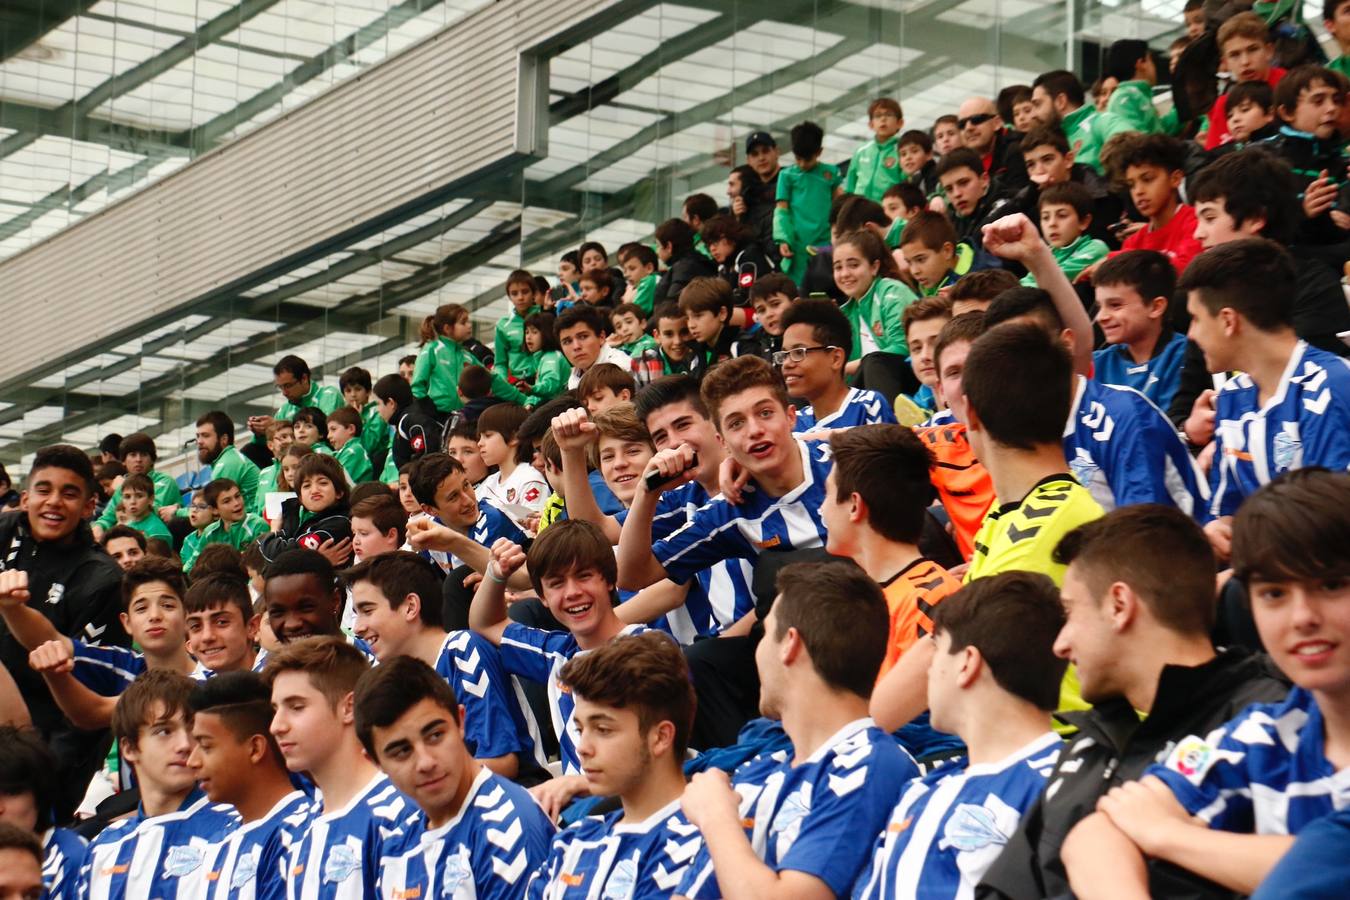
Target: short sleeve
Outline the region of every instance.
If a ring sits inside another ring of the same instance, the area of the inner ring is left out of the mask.
[[[1170,788],[1180,804],[1191,814],[1208,823],[1212,829],[1240,832],[1254,831],[1254,820],[1251,796],[1251,778],[1247,768],[1247,746],[1233,738],[1234,732],[1257,727],[1248,714],[1244,715],[1204,737],[1192,735],[1179,741],[1163,763],[1151,766],[1145,773],[1159,778]]]
[[[465,707],[464,730],[465,742],[474,756],[481,759],[499,757],[525,750],[512,713],[512,700],[497,649],[479,635],[471,634],[464,650],[453,655],[455,674],[453,685],[457,699]]]
[[[505,627],[499,647],[501,662],[507,672],[544,684],[548,683],[555,662],[570,655],[567,651],[572,640],[569,634],[547,631],[512,622]]]
[[[737,526],[738,517],[728,501],[718,498],[701,507],[687,523],[653,545],[653,555],[665,569],[669,578],[680,584],[717,562],[730,558],[754,558],[758,555]]]

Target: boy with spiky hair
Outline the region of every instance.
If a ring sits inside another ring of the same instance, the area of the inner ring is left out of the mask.
[[[141,803],[130,817],[113,822],[91,842],[80,872],[79,896],[118,900],[141,900],[148,897],[189,900],[205,897],[210,881],[209,851],[239,826],[239,815],[231,806],[215,803],[198,785],[188,762],[192,749],[190,696],[196,686],[191,678],[158,668],[142,674],[118,699],[112,718],[112,728],[122,760],[134,769]]]
[[[682,767],[694,716],[695,700],[688,669],[678,647],[669,638],[654,631],[621,638],[566,663],[559,677],[575,698],[579,737],[578,751],[586,768],[586,779],[592,795],[617,798],[621,808],[600,817],[587,817],[556,836],[545,861],[531,880],[528,896],[552,900],[572,896],[613,896],[619,893],[635,899],[670,897],[702,843],[697,830],[679,810],[685,783]]]
[[[307,828],[296,832],[287,863],[287,897],[297,900],[339,900],[350,897],[374,897],[380,860],[416,826],[414,806],[365,755],[354,726],[353,697],[357,682],[370,669],[364,655],[340,637],[318,637],[292,641],[271,655],[261,676],[270,688],[274,716],[269,728],[291,773],[306,772],[323,798],[314,804]]]
[[[198,662],[198,672],[204,675],[233,671],[257,670],[265,660],[265,653],[259,654],[256,648],[261,616],[255,613],[246,572],[221,570],[202,573],[193,579],[183,600],[186,617],[187,649]]]
[[[295,826],[308,821],[312,799],[292,784],[285,762],[269,730],[273,715],[268,687],[257,673],[245,671],[226,673],[199,684],[187,698],[193,747],[186,761],[210,801],[234,808],[241,819],[238,829],[216,848],[209,862],[207,881],[215,885],[211,900],[283,900],[286,895],[286,861]]]
[[[533,276],[525,270],[517,269],[508,274],[504,290],[511,307],[497,322],[494,329],[494,358],[499,371],[511,382],[531,380],[535,374],[533,357],[525,346],[524,336],[525,320],[530,316],[543,310],[535,304],[535,289]]]
[[[554,828],[526,790],[475,760],[463,737],[464,713],[450,684],[422,660],[401,655],[365,674],[358,683],[354,704],[356,731],[369,757],[420,807],[419,822],[410,832],[410,838],[381,859],[378,888],[382,897],[470,896],[484,900],[509,900],[520,897],[528,877],[545,859]]]

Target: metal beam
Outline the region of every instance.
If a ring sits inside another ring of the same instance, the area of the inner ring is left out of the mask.
[[[76,187],[65,185],[53,191],[33,204],[26,210],[8,220],[0,222],[0,241],[19,233],[48,212],[67,206],[74,206],[101,190],[113,193],[139,181],[147,175],[152,168],[164,160],[151,156],[115,172],[108,169],[88,179]]]

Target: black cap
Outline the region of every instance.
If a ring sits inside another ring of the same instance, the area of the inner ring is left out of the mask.
[[[770,133],[762,131],[758,131],[750,134],[747,138],[745,147],[747,153],[753,151],[756,147],[763,146],[768,146],[777,147],[776,141]]]

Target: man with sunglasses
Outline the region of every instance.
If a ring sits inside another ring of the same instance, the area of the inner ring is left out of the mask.
[[[984,97],[970,97],[959,106],[957,123],[963,146],[975,152],[981,159],[983,172],[993,183],[992,193],[1008,196],[1025,186],[1029,180],[1020,149],[1020,133],[1005,131],[1005,124],[993,101]]]
[[[889,402],[881,395],[873,391],[850,387],[844,379],[844,369],[852,339],[850,322],[831,300],[801,300],[788,308],[784,315],[783,349],[773,354],[773,362],[781,370],[790,396],[799,401],[794,432],[801,433],[850,428],[859,425],[897,422]]]

